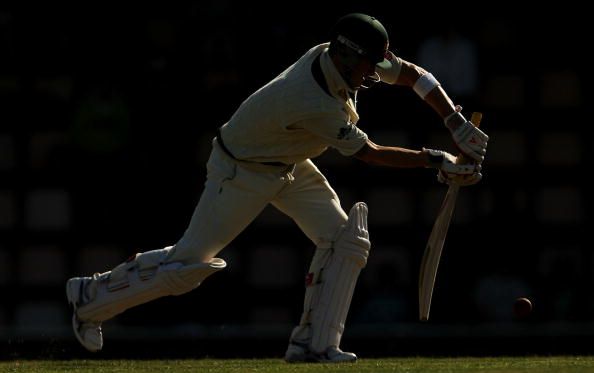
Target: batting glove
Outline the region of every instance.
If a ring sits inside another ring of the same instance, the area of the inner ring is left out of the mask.
[[[447,174],[458,175],[471,175],[480,171],[482,167],[480,163],[468,163],[456,164],[456,157],[449,153],[441,150],[438,150],[423,148],[423,152],[427,153],[429,157],[429,163],[428,167],[435,168]]]
[[[461,152],[479,163],[483,161],[489,137],[485,133],[468,121],[465,118],[462,114],[456,111],[448,116],[444,120],[445,126],[450,130],[453,140]]]

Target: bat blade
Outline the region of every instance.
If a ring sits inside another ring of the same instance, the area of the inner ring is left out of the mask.
[[[443,248],[455,206],[459,188],[456,184],[449,187],[433,227],[425,249],[421,263],[419,282],[419,317],[421,321],[428,321],[430,309],[435,279]]]
[[[456,184],[449,185],[449,187],[431,232],[422,258],[419,277],[419,319],[422,321],[428,321],[435,281],[443,247],[455,206],[459,188]],[[482,113],[478,112],[474,112],[471,118],[471,122],[478,127],[482,119]],[[457,161],[464,162],[464,156],[459,155]]]

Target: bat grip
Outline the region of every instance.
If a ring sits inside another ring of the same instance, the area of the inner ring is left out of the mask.
[[[480,112],[473,112],[471,116],[470,122],[476,127],[479,127],[482,119],[482,113]]]

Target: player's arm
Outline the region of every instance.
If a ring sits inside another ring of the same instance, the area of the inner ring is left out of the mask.
[[[381,81],[389,84],[413,87],[420,77],[429,73],[423,68],[401,58],[396,56],[391,51],[386,56],[392,63],[392,67],[388,69],[378,68],[376,72],[379,74]],[[447,117],[455,111],[455,105],[442,88],[439,85],[436,90],[431,90],[425,99],[430,106],[443,118]]]
[[[419,167],[434,168],[438,170],[438,180],[443,183],[455,183],[459,185],[471,185],[480,181],[482,177],[480,164],[471,163],[457,164],[454,156],[444,151],[429,149],[424,149],[420,151],[404,148],[378,145],[368,139],[362,148],[352,156],[369,164],[383,166],[398,168],[410,168]]]
[[[461,107],[454,104],[439,82],[432,74],[421,67],[402,59],[397,59],[400,65],[399,72],[394,84],[411,87],[417,95],[426,101],[443,120],[446,127],[450,130],[453,140],[461,152],[478,162],[482,162],[487,147],[488,137],[484,132],[477,128],[460,113]]]
[[[368,138],[366,142],[358,152],[354,154],[354,157],[367,163],[373,165],[385,166],[399,168],[429,167],[430,161],[428,153],[421,151],[398,147],[383,146],[376,144],[370,140]]]
[[[462,174],[470,174],[480,170],[480,166],[473,163],[463,164],[456,165],[456,157],[444,151],[430,149],[416,150],[394,146],[389,146],[379,145],[368,139],[363,146],[358,152],[354,154],[354,157],[372,165],[399,168],[425,167],[441,169],[443,171]]]
[[[441,86],[436,84],[432,87],[428,81],[428,85],[424,89],[424,97],[422,97],[437,113],[443,119],[455,112],[455,105]],[[421,67],[414,64],[408,61],[401,59],[401,71],[395,84],[410,87],[414,89],[415,85],[421,77],[430,73]]]

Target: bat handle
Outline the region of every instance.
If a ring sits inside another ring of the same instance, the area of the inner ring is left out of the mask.
[[[482,119],[482,113],[480,112],[473,112],[471,116],[470,122],[475,126],[478,127],[480,126],[480,123]]]

